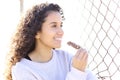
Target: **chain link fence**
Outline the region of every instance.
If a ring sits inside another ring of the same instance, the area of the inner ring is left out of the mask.
[[[84,23],[83,27],[84,32],[82,33],[85,35],[81,35],[81,38],[84,42],[85,47],[87,48],[90,54],[89,59],[88,67],[94,71],[98,77],[99,80],[119,80],[120,70],[120,35],[120,0],[86,0],[82,2],[78,2],[83,6],[82,14],[83,20],[84,18]]]
[[[64,5],[65,14],[66,14],[68,20],[72,22],[68,24],[72,25],[71,23],[72,23],[76,26],[80,26],[82,27],[77,29],[79,30],[80,29],[79,33],[80,33],[81,45],[86,47],[89,53],[89,58],[88,67],[95,72],[99,80],[119,80],[120,70],[120,31],[120,0],[75,0],[77,1],[70,0],[68,4],[68,1],[64,1],[56,0],[56,2],[58,2]],[[55,0],[50,0],[51,2]],[[67,15],[70,14],[70,16]],[[37,0],[40,1],[42,0]],[[72,10],[72,14],[71,12]],[[81,30],[82,28],[82,32]]]

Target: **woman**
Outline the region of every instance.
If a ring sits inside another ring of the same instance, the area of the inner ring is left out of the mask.
[[[60,48],[62,39],[62,37],[64,33],[62,29],[62,25],[64,17],[63,14],[62,10],[59,6],[59,5],[51,3],[50,4],[46,3],[42,3],[42,4],[34,6],[34,7],[26,12],[25,16],[23,16],[17,28],[17,30],[12,40],[12,42],[8,58],[7,64],[6,75],[5,74],[6,78],[5,80],[96,80],[96,79],[93,74],[89,71],[85,69],[86,67],[88,55],[86,51],[85,50],[81,48],[77,51],[75,56],[70,56],[70,54],[64,51],[60,50],[55,50],[55,48]]]

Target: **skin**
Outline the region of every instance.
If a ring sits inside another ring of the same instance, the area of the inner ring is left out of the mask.
[[[36,43],[35,50],[33,50],[28,56],[33,60],[31,61],[40,62],[48,62],[52,57],[52,49],[55,48],[59,48],[61,47],[61,43],[62,39],[64,33],[61,26],[62,24],[62,20],[61,15],[57,12],[50,11],[48,15],[45,20],[45,21],[42,26],[42,30],[38,32],[37,33],[35,37],[36,41]],[[84,71],[87,64],[87,61],[88,55],[85,49],[80,48],[76,53],[74,57],[73,56],[72,65],[73,67],[81,71]]]
[[[48,15],[45,19],[45,21],[42,26],[42,30],[38,32],[36,36],[35,35],[36,40],[36,44],[35,49],[34,51],[30,53],[29,57],[34,61],[39,62],[45,62],[49,61],[52,57],[52,49],[55,48],[60,48],[61,46],[61,41],[63,40],[61,40],[64,33],[61,26],[62,24],[62,19],[61,15],[57,12],[50,11]]]
[[[78,50],[73,58],[72,62],[72,66],[79,70],[84,72],[87,64],[88,59],[88,55],[86,50],[82,48],[78,49]]]

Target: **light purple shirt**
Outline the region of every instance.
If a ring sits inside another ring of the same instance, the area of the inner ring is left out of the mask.
[[[17,64],[13,66],[12,69],[12,76],[13,80],[97,80],[97,78],[90,72],[92,71],[87,70],[84,72],[78,70],[73,67],[71,67],[71,62],[72,56],[68,53],[64,51],[60,50],[53,50],[53,56],[51,60],[49,62],[43,63],[34,62],[24,58],[19,62],[15,63]]]

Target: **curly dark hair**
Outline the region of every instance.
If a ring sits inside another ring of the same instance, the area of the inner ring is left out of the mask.
[[[34,50],[35,46],[35,35],[36,35],[39,30],[40,32],[43,22],[44,24],[45,19],[48,15],[49,13],[47,12],[54,11],[59,12],[64,20],[63,12],[59,5],[51,3],[41,3],[43,4],[38,4],[32,7],[32,8],[25,12],[27,13],[21,18],[19,25],[18,23],[17,29],[14,36],[13,36],[10,46],[10,50],[6,59],[7,63],[4,76],[5,76],[5,80],[12,80],[11,71],[12,66],[14,65],[22,59],[20,58],[23,58],[29,54],[30,52]]]

